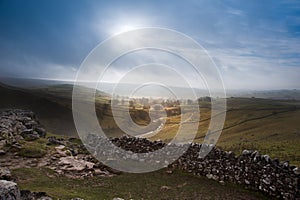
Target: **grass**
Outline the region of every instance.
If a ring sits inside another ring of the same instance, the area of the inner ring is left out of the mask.
[[[239,186],[228,184],[224,186],[214,181],[202,177],[198,177],[178,170],[176,170],[171,174],[167,174],[165,170],[144,174],[130,174],[126,173],[113,177],[93,177],[81,179],[72,179],[57,175],[51,170],[43,168],[20,168],[12,171],[13,176],[17,178],[17,183],[21,189],[28,189],[34,191],[44,191],[48,194],[56,199],[70,199],[75,197],[84,198],[85,200],[106,199],[112,199],[116,197],[127,199],[198,199],[202,198],[209,199],[267,199],[259,193],[249,191]],[[167,189],[163,189],[162,186],[167,186]]]
[[[292,164],[300,166],[300,124],[298,123],[300,115],[300,109],[295,111],[289,111],[281,113],[278,113],[274,115],[257,120],[248,121],[237,126],[232,126],[233,123],[230,119],[240,118],[241,114],[232,113],[228,113],[228,118],[225,124],[225,127],[231,126],[233,127],[223,130],[222,134],[217,144],[219,146],[229,150],[235,151],[236,153],[240,153],[244,149],[254,149],[259,151],[264,154],[268,154],[273,158],[277,157],[281,160],[290,160]],[[266,114],[265,111],[249,111],[247,112],[257,116]],[[247,119],[246,115],[243,120]],[[269,112],[273,112],[270,108]],[[253,118],[252,116],[247,118]]]
[[[274,158],[278,158],[281,160],[289,160],[294,165],[300,166],[300,125],[299,121],[300,115],[300,101],[277,100],[250,98],[231,98],[227,100],[227,109],[228,109],[224,126],[222,133],[216,145],[223,149],[233,151],[238,154],[245,149],[258,150],[263,154],[268,154]],[[166,125],[162,131],[151,139],[155,140],[160,139],[168,141],[176,135],[179,127],[180,116],[175,116],[168,119]],[[210,120],[205,120],[210,117],[210,110],[205,107],[201,107],[201,120],[199,124],[198,131],[195,142],[201,143],[208,129]]]
[[[23,157],[32,158],[40,158],[47,154],[47,148],[46,144],[45,139],[39,139],[35,141],[27,141],[22,144],[22,148],[19,152],[18,150],[18,155]]]
[[[12,144],[7,144],[3,147],[5,151],[13,152],[20,156],[30,158],[40,158],[47,154],[47,150],[51,147],[46,146],[47,140],[46,138],[39,138],[39,139],[28,141],[24,140],[20,140],[19,143],[21,145],[21,149],[13,147]]]

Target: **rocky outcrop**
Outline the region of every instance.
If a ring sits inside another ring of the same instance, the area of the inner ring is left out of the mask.
[[[9,181],[4,180],[0,180],[0,200],[21,200],[20,196],[20,192],[18,188],[16,183]]]
[[[14,109],[4,109],[0,110],[0,140],[4,139],[9,143],[14,144],[18,144],[18,140],[23,139],[30,140],[34,140],[46,136],[46,132],[45,130],[40,124],[36,118],[35,114],[33,112],[24,110]]]

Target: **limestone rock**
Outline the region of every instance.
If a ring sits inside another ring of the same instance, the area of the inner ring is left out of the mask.
[[[18,188],[16,183],[9,181],[4,180],[0,180],[0,199],[3,200],[21,200],[20,196],[20,192]]]

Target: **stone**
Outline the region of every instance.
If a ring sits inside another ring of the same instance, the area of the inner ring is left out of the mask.
[[[265,178],[264,180],[263,178],[263,183],[267,184],[265,185],[270,185],[271,182],[269,178]]]
[[[34,130],[35,131],[39,134],[40,137],[45,138],[46,136],[46,130],[44,128],[40,127],[35,127]]]
[[[253,158],[257,156],[259,156],[259,152],[257,151],[253,151],[251,154],[252,159]]]
[[[39,134],[37,132],[33,131],[32,133],[24,135],[22,135],[23,138],[28,141],[32,141],[40,138]]]
[[[213,177],[213,175],[212,174],[208,174],[205,176],[209,179],[212,179]]]
[[[22,200],[26,200],[33,199],[33,195],[32,195],[31,191],[27,190],[21,190],[20,192],[20,196]]]
[[[12,176],[11,178],[11,173],[9,169],[7,168],[2,168],[1,166],[0,171],[0,179],[5,180],[11,180]]]
[[[46,144],[51,145],[62,145],[64,144],[55,137],[56,136],[51,136],[49,137],[48,138],[48,143]]]
[[[0,156],[2,156],[6,154],[6,151],[2,150],[0,150]]]
[[[28,190],[21,190],[20,193],[21,199],[24,200],[54,200],[44,192],[32,192]]]
[[[59,161],[59,164],[62,165],[69,165],[69,166],[68,170],[73,171],[81,171],[87,168],[88,169],[92,169],[94,164],[94,163],[79,159],[74,158],[76,157],[70,156],[66,156],[68,157],[61,157]]]
[[[293,171],[296,175],[300,175],[300,168],[297,167],[293,169]]]
[[[275,192],[276,190],[275,186],[271,186],[269,187],[271,191]]]
[[[289,167],[289,161],[286,161],[283,163],[283,167],[286,169],[290,168]]]
[[[167,190],[170,190],[172,188],[169,186],[161,186],[160,190],[165,190],[163,191]]]
[[[19,134],[24,137],[27,135],[32,133],[33,131],[33,129],[26,129],[22,130],[23,131]]]
[[[228,151],[230,152],[225,152],[225,158],[229,158],[227,159],[231,158],[234,158],[235,155],[234,154],[232,151]]]
[[[10,147],[12,151],[18,151],[22,149],[22,146],[18,143],[14,143],[16,144],[11,145],[11,147]]]
[[[268,164],[271,160],[269,155],[263,155],[263,158]]]
[[[20,196],[20,192],[18,188],[16,183],[9,181],[4,180],[0,180],[0,199],[3,200],[21,200]]]
[[[279,163],[279,159],[275,158],[276,159],[273,159],[272,163],[274,164],[272,165],[279,166],[280,162]]]
[[[248,150],[243,150],[242,155],[246,156],[247,155],[251,154],[252,153]]]

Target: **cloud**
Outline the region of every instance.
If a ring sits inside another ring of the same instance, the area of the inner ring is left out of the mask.
[[[300,83],[299,79],[300,69],[299,65],[300,61],[299,56],[292,56],[292,58],[287,57],[286,55],[291,53],[291,49],[286,49],[281,45],[281,50],[273,54],[269,54],[265,47],[259,48],[247,47],[231,49],[213,49],[209,51],[219,67],[227,89],[271,89],[294,88],[299,89]],[[283,51],[286,56],[282,56]]]
[[[1,8],[0,28],[0,71],[1,75],[42,78],[55,78],[70,79],[74,77],[81,63],[89,52],[99,43],[125,26],[139,27],[150,26],[171,28],[182,32],[190,36],[206,48],[218,66],[228,88],[299,88],[300,38],[300,26],[299,1],[293,0],[265,1],[218,1],[203,0],[179,1],[157,1],[135,1],[129,2],[119,1],[107,2],[97,1],[82,2],[78,1],[69,4],[64,1],[51,1],[44,3],[22,2],[16,3],[9,1],[3,2]],[[123,60],[121,64],[112,69],[105,79],[115,81],[125,73],[129,65],[136,65],[148,62],[160,62],[174,66],[185,66],[177,69],[190,79],[197,86],[197,79],[195,73],[185,64],[181,61],[160,53],[148,57],[135,55],[131,62]],[[194,55],[193,47],[181,45],[179,49],[186,52],[190,56]],[[176,45],[173,38],[166,38],[160,42]],[[111,50],[117,50],[122,45],[114,44]],[[155,78],[158,74],[154,72],[147,73]],[[204,73],[209,73],[209,69],[203,67]],[[97,74],[92,69],[87,74]],[[129,39],[122,42],[133,42]],[[151,36],[147,40],[151,43]],[[106,52],[108,56],[110,52]]]

